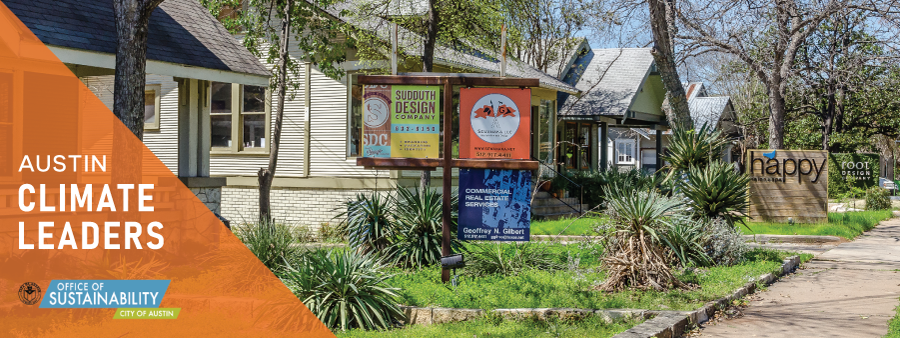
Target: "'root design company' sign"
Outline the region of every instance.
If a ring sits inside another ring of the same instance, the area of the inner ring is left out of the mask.
[[[750,215],[753,221],[785,222],[791,219],[796,222],[809,223],[827,221],[828,151],[800,150],[748,150],[747,169],[750,179]]]

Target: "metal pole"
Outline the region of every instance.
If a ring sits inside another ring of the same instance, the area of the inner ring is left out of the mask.
[[[443,131],[443,167],[442,180],[443,184],[442,233],[442,256],[447,256],[451,255],[451,234],[450,229],[452,220],[451,217],[451,206],[452,164],[452,113],[453,104],[452,106],[453,89],[449,79],[445,78],[443,87],[444,97],[443,112],[444,116]],[[443,283],[447,283],[450,279],[450,271],[443,268],[441,278]]]
[[[507,57],[506,40],[506,27],[504,23],[501,27],[501,61],[500,76],[505,78],[506,74]]]
[[[391,41],[392,47],[391,59],[391,63],[392,75],[398,75],[398,50],[397,52],[398,46],[398,25],[395,23],[392,24]]]

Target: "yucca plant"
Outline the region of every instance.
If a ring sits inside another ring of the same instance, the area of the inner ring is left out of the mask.
[[[605,255],[601,262],[608,273],[607,278],[598,288],[605,291],[618,291],[628,288],[664,290],[675,287],[686,286],[674,276],[668,261],[668,254],[661,235],[667,229],[672,227],[672,219],[683,212],[684,207],[682,202],[676,199],[666,197],[654,191],[646,192],[637,192],[626,187],[605,187],[605,194],[608,198],[608,211],[614,232],[611,238],[606,241]]]
[[[390,246],[385,250],[389,261],[404,267],[420,267],[438,263],[442,253],[441,249],[442,235],[442,195],[434,190],[414,188],[412,189],[398,188],[393,222],[394,230]],[[451,218],[451,229],[454,247],[458,246],[455,234],[457,221],[456,206],[457,196],[453,195],[451,199],[453,214]]]
[[[549,271],[564,269],[557,256],[547,250],[545,244],[529,242],[506,244],[487,242],[476,242],[465,245],[467,263],[466,272],[476,276],[482,276],[495,274],[507,276],[516,275],[521,272],[530,269]]]
[[[333,330],[337,329],[345,331],[352,329],[380,330],[392,327],[397,321],[404,320],[404,314],[396,303],[398,289],[385,283],[392,275],[382,273],[385,267],[372,256],[356,253],[350,250],[340,251],[319,251],[308,253],[302,260],[279,275],[282,280],[305,305],[328,327]]]
[[[664,233],[662,238],[666,245],[678,260],[682,266],[687,266],[704,267],[713,265],[712,260],[707,254],[703,244],[706,237],[704,232],[705,222],[693,220],[686,217],[683,217],[674,221],[671,226]]]
[[[689,200],[688,205],[697,218],[703,218],[707,219],[720,218],[734,226],[736,222],[743,222],[749,203],[749,177],[744,174],[737,172],[731,164],[719,161],[714,161],[707,167],[692,167],[686,172],[685,179],[677,182],[678,189]]]
[[[661,158],[668,163],[669,172],[666,179],[671,179],[674,175],[679,175],[694,167],[702,168],[705,167],[720,155],[728,141],[723,138],[720,131],[714,130],[708,125],[703,125],[699,130],[689,129],[674,129],[667,148],[667,152]]]
[[[272,271],[277,271],[283,268],[285,260],[296,256],[298,248],[292,245],[297,241],[293,230],[287,225],[273,221],[265,221],[253,223],[244,223],[233,228],[235,234],[262,263]]]
[[[378,252],[387,248],[390,244],[390,238],[393,225],[390,217],[393,197],[389,195],[385,196],[376,192],[372,194],[357,194],[354,200],[347,201],[342,206],[347,210],[334,217],[342,219],[340,226],[341,230],[347,237],[350,246],[361,253],[367,253]]]

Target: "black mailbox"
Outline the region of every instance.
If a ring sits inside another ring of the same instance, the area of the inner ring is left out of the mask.
[[[441,264],[443,269],[455,269],[464,267],[465,265],[464,259],[462,254],[454,254],[456,255],[445,256],[441,257]]]

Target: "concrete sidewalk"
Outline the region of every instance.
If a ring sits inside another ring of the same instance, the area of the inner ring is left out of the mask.
[[[887,321],[894,316],[900,292],[900,220],[896,218],[884,222],[854,241],[840,244],[832,249],[819,254],[801,270],[771,285],[767,291],[759,293],[745,310],[742,317],[709,325],[700,332],[703,337],[881,337],[887,332]]]

